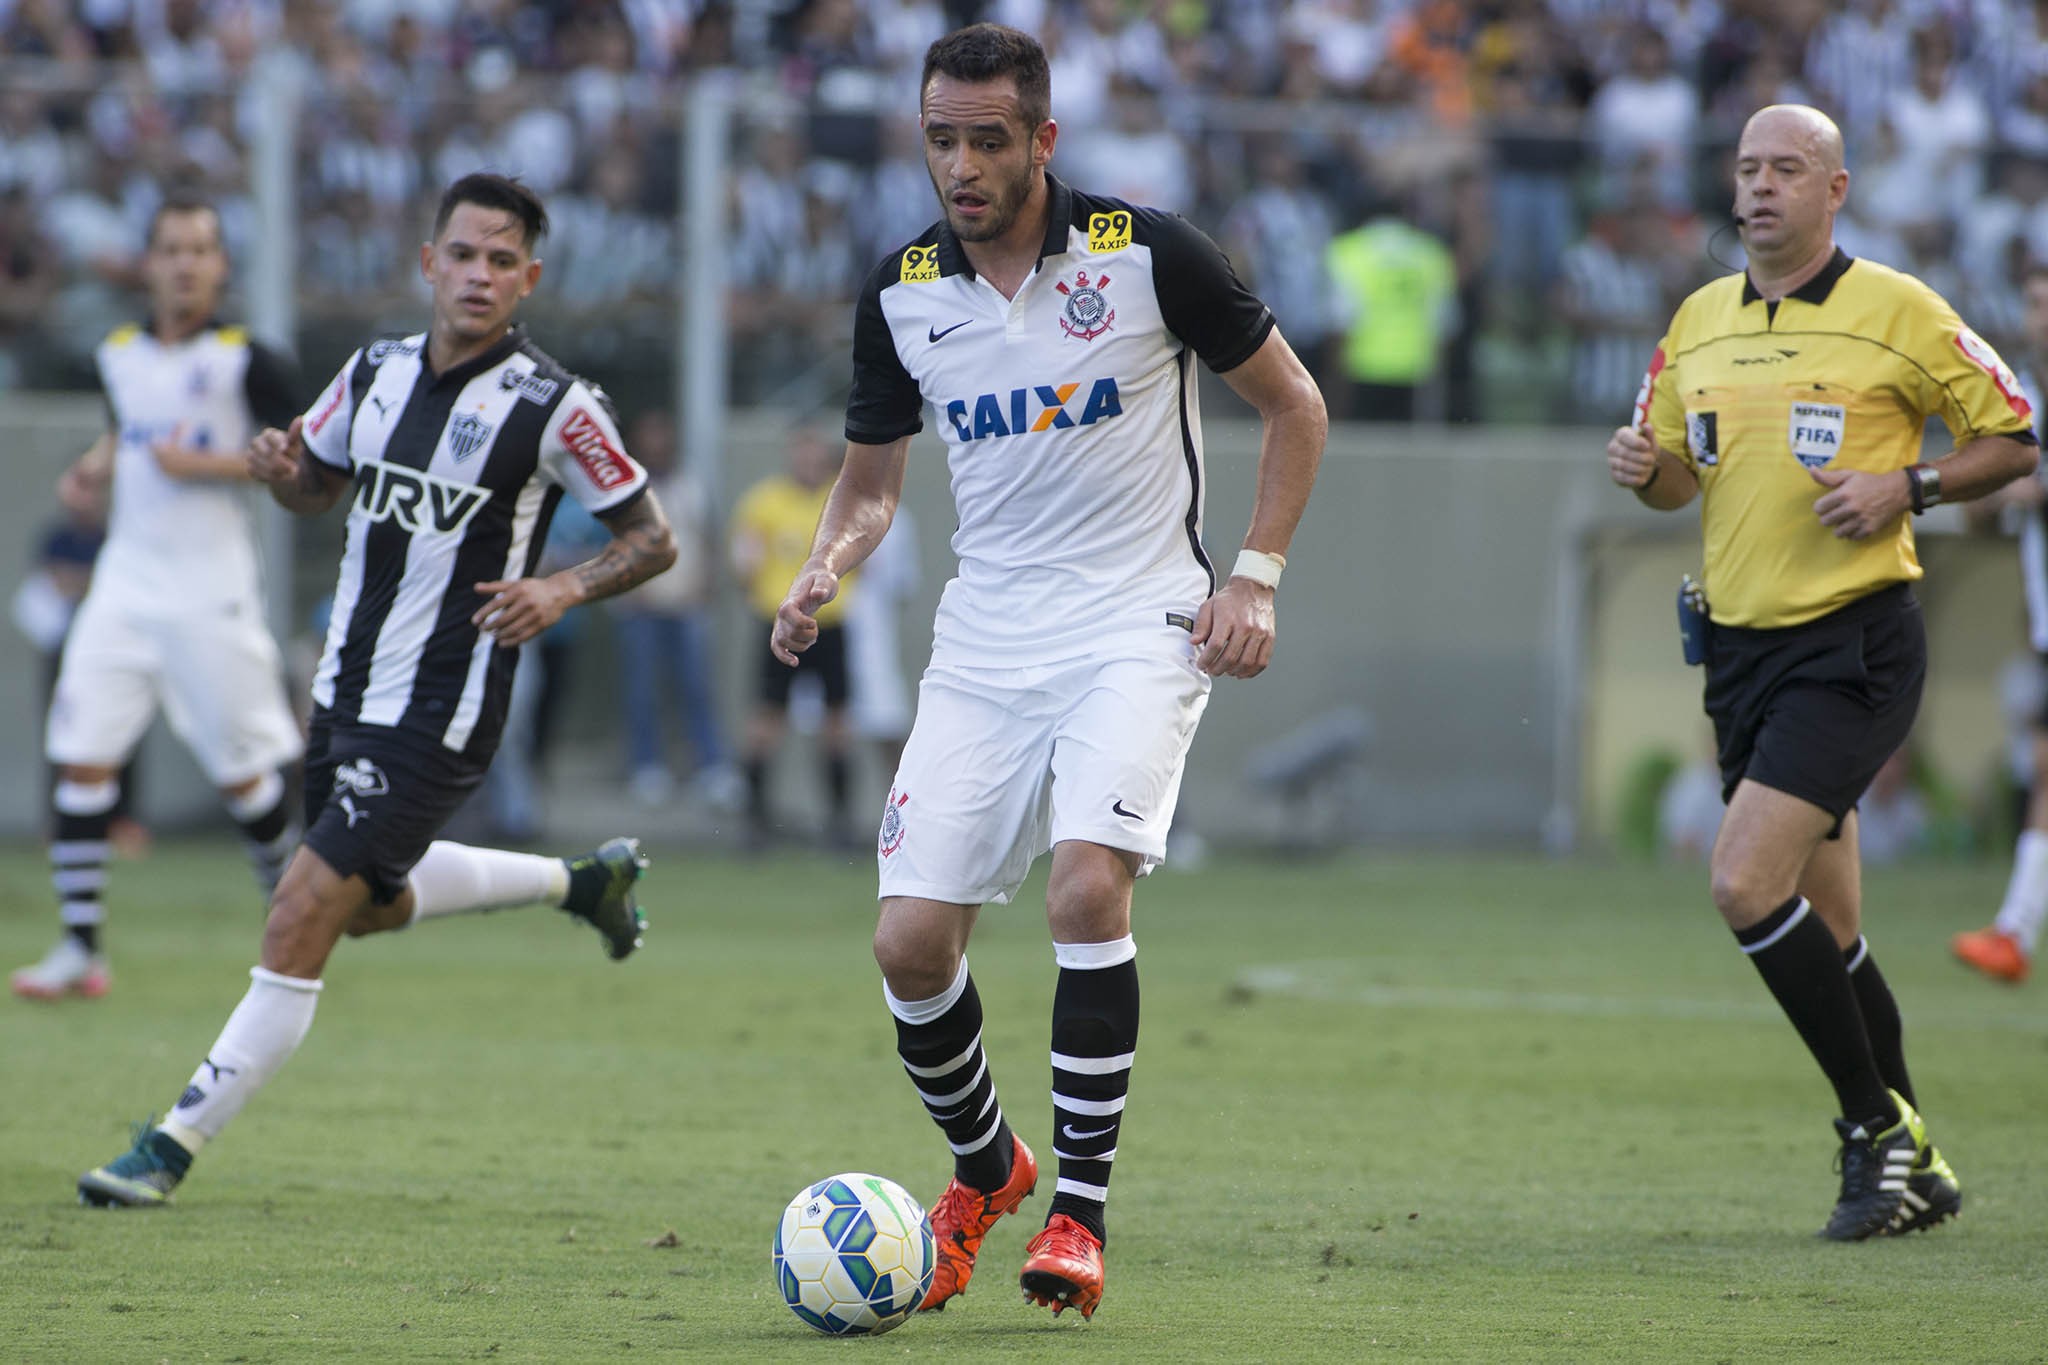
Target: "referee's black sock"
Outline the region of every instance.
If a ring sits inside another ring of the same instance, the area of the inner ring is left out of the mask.
[[[1918,1102],[1910,1080],[1903,1052],[1903,1022],[1896,1001],[1863,936],[1859,935],[1857,942],[1844,952],[1845,963],[1859,1006],[1877,1068],[1886,1085],[1917,1109]]]
[[[1887,1092],[1844,959],[1830,931],[1804,898],[1796,895],[1760,922],[1734,934],[1833,1086],[1844,1118],[1856,1124],[1880,1119],[1880,1129],[1897,1121],[1896,1107]]]

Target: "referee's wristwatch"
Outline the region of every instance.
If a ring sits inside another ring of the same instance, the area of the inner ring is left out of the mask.
[[[1921,514],[1942,502],[1941,478],[1939,469],[1930,463],[1917,463],[1907,469],[1911,507],[1914,514]]]

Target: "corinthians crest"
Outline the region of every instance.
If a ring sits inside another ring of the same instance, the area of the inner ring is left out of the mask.
[[[1098,276],[1091,285],[1086,268],[1077,272],[1072,285],[1062,280],[1054,286],[1067,300],[1059,326],[1069,336],[1089,341],[1111,329],[1117,315],[1102,291],[1110,282],[1109,275]]]

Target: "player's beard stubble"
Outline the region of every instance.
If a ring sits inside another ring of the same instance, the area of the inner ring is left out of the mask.
[[[986,175],[975,185],[948,188],[933,180],[950,228],[960,240],[974,242],[994,241],[1000,238],[1014,225],[1031,190],[1032,170],[1028,164],[1014,175],[999,179]],[[958,214],[952,202],[952,195],[957,192],[969,192],[985,199],[988,210],[977,218],[964,218]]]

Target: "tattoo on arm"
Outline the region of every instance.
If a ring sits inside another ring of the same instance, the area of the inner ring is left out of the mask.
[[[616,514],[603,518],[613,538],[596,556],[568,570],[581,588],[584,601],[593,601],[623,592],[662,572],[675,562],[677,551],[672,531],[659,504],[651,493],[642,495]]]

